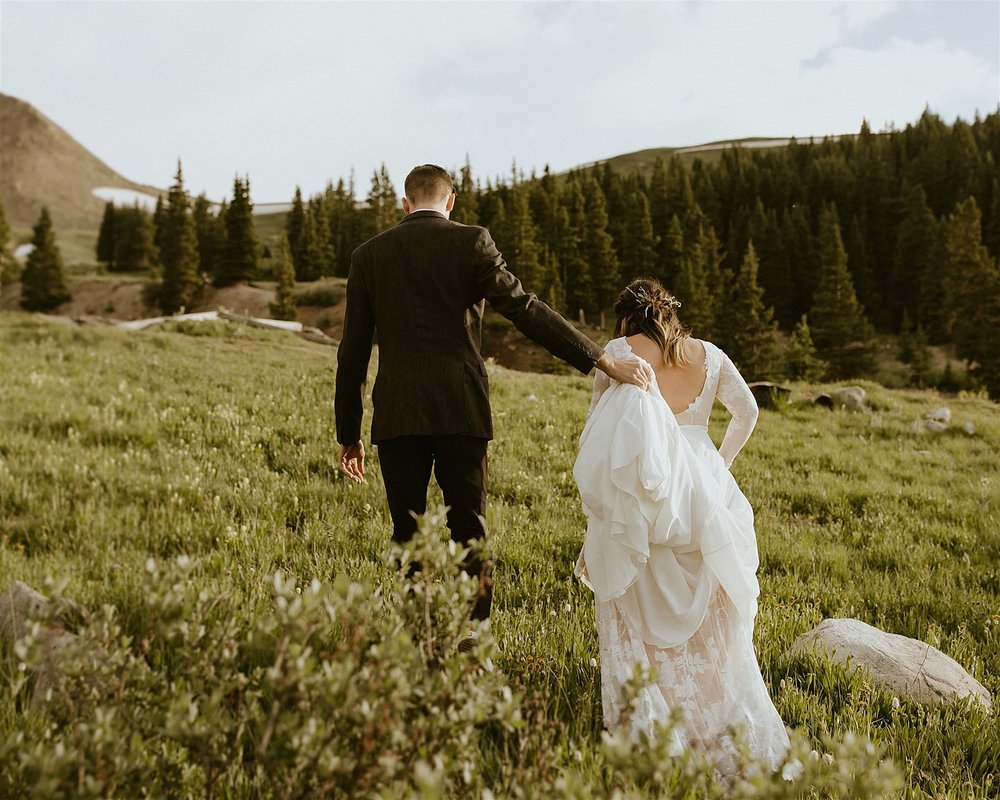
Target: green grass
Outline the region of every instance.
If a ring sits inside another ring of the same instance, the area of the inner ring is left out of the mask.
[[[222,324],[197,337],[186,327],[136,333],[48,324],[30,315],[6,314],[0,322],[0,590],[15,578],[41,588],[46,575],[69,579],[66,594],[90,609],[114,603],[130,632],[148,622],[134,618],[147,557],[200,556],[203,583],[246,599],[247,618],[267,594],[263,579],[277,568],[302,578],[373,578],[390,528],[374,452],[366,485],[352,486],[337,473],[333,409],[335,353],[292,337]],[[974,709],[892,706],[892,697],[824,662],[783,656],[795,638],[829,616],[853,616],[889,631],[929,641],[961,663],[995,695],[1000,689],[1000,464],[1000,418],[995,404],[980,398],[943,398],[932,392],[888,389],[864,382],[875,410],[869,415],[802,405],[762,412],[756,432],[734,464],[734,475],[755,508],[761,555],[761,603],[754,636],[762,669],[783,720],[816,736],[854,731],[870,734],[903,767],[907,797],[986,798],[999,791],[991,772],[1000,762],[1000,721]],[[493,627],[503,656],[498,666],[545,693],[552,738],[599,771],[600,687],[591,595],[571,575],[585,528],[571,469],[591,390],[589,378],[522,374],[493,368],[491,378],[497,439],[490,445],[490,524],[498,557]],[[975,436],[955,428],[939,435],[916,430],[913,424],[928,408],[948,404],[956,422],[974,421]],[[0,733],[19,727],[20,711],[0,706]],[[719,406],[709,431],[720,442],[726,416]]]

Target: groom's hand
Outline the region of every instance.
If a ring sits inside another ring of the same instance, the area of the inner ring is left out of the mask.
[[[597,368],[602,370],[611,378],[620,382],[632,384],[638,386],[644,390],[648,389],[651,378],[649,371],[646,365],[638,361],[617,359],[605,353],[596,364]]]
[[[363,443],[359,441],[355,444],[351,445],[342,445],[340,454],[339,465],[341,470],[355,483],[364,483],[364,450]]]

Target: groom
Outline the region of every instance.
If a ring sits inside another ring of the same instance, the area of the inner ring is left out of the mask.
[[[506,266],[487,229],[448,220],[457,198],[449,172],[434,164],[415,167],[405,179],[404,220],[360,245],[353,253],[347,287],[343,337],[339,347],[335,399],[337,438],[341,446],[340,467],[353,482],[363,482],[365,452],[361,438],[363,391],[376,330],[379,344],[378,372],[373,391],[372,443],[379,447],[379,459],[396,541],[406,541],[416,530],[415,514],[423,514],[432,468],[448,507],[448,525],[452,538],[464,545],[483,536],[487,486],[487,443],[493,436],[487,370],[479,351],[485,300],[523,333],[586,375],[596,366],[616,380],[645,386],[648,378],[638,362],[617,361],[524,288]],[[469,558],[465,566],[470,575],[479,575],[479,594],[472,613],[474,619],[488,619],[492,599],[490,562]]]

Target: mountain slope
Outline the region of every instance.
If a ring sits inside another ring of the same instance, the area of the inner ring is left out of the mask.
[[[774,148],[787,146],[790,142],[791,138],[763,137],[748,137],[740,139],[716,141],[692,146],[651,148],[622,154],[579,165],[576,169],[588,168],[597,165],[608,163],[618,172],[629,173],[635,171],[647,175],[651,173],[657,157],[668,160],[676,154],[689,167],[697,158],[709,163],[718,159],[723,151],[738,146],[747,149]],[[811,142],[809,137],[795,139],[800,144],[807,144]],[[836,141],[845,135],[830,135],[829,139]],[[819,142],[825,137],[815,137],[812,141]]]
[[[91,193],[94,188],[110,187],[156,195],[162,193],[158,189],[134,183],[120,175],[87,150],[68,133],[25,101],[0,93],[0,194],[8,220],[13,227],[28,227],[34,223],[43,204],[48,206],[57,229],[96,229],[99,225],[105,201]]]

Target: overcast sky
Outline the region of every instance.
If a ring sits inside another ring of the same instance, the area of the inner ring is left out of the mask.
[[[874,129],[916,121],[926,105],[950,122],[993,112],[1000,101],[1000,2],[978,2],[756,2],[243,2],[30,2],[0,2],[0,90],[30,102],[117,171],[135,181],[166,187],[181,156],[189,189],[219,198],[228,193],[235,173],[249,173],[257,202],[288,200],[298,183],[307,194],[355,168],[362,196],[374,169],[384,160],[398,189],[411,165],[430,161],[454,169],[468,156],[480,177],[506,173],[514,159],[527,170],[548,164],[556,170],[642,148],[690,145],[727,138],[856,132],[865,117]]]

